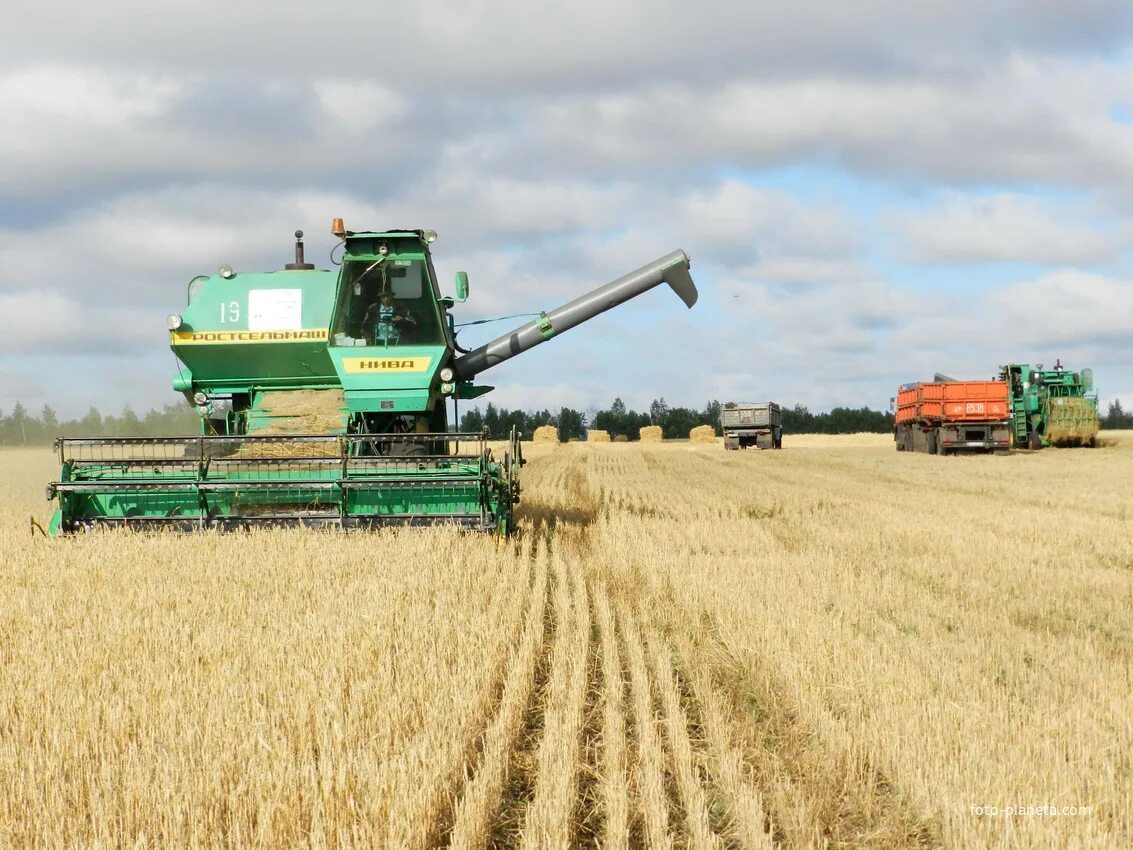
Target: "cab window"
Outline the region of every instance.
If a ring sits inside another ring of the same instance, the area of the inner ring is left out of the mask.
[[[424,261],[419,259],[400,259],[388,256],[377,258],[348,258],[344,263],[341,278],[341,285],[330,344],[339,347],[392,347],[408,345],[431,345],[444,344],[443,333]]]

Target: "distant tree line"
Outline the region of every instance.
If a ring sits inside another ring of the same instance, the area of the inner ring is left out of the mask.
[[[594,409],[584,412],[564,407],[556,413],[546,409],[535,412],[499,408],[489,403],[485,410],[473,409],[461,416],[460,429],[467,431],[479,431],[486,426],[493,438],[502,439],[514,428],[528,436],[538,427],[549,425],[557,427],[560,440],[584,439],[588,428],[608,431],[612,437],[637,441],[640,427],[654,425],[660,426],[665,439],[686,438],[691,429],[700,425],[711,425],[720,436],[719,416],[724,405],[717,401],[711,401],[701,410],[669,406],[663,398],[653,400],[646,412],[630,410],[619,396],[607,409]],[[835,408],[827,413],[812,413],[804,406],[797,405],[781,410],[784,433],[823,433],[830,434],[868,432],[887,433],[892,429],[893,422],[891,413],[863,409]]]
[[[550,425],[558,429],[560,440],[585,439],[587,429],[607,430],[611,436],[637,440],[640,427],[659,424],[666,438],[687,437],[690,429],[702,424],[709,424],[717,428],[721,403],[713,401],[700,411],[682,407],[671,407],[662,399],[653,400],[647,413],[629,410],[619,396],[607,409],[592,409],[585,412],[565,407],[556,412],[545,410],[531,412],[497,407],[490,402],[483,411],[476,409],[470,410],[461,417],[460,428],[465,431],[478,431],[486,427],[493,438],[502,439],[514,428],[529,436],[535,428]]]
[[[128,406],[118,415],[102,415],[93,405],[84,416],[76,419],[61,421],[52,407],[45,404],[38,415],[31,415],[19,402],[7,414],[0,410],[0,446],[20,446],[49,445],[59,436],[105,437],[138,436],[175,436],[199,433],[199,416],[193,408],[184,404],[173,404],[138,415]]]
[[[1109,403],[1107,415],[1101,418],[1101,427],[1105,429],[1133,429],[1133,412],[1127,413],[1124,411],[1120,400],[1115,400]]]

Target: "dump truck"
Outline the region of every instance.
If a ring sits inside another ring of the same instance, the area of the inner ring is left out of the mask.
[[[1097,409],[1097,395],[1094,391],[1092,369],[1086,368],[1078,372],[1066,370],[1058,359],[1053,369],[1047,370],[1041,365],[1007,364],[1000,368],[1000,377],[1009,386],[1013,446],[1035,450],[1048,446],[1095,446],[1100,424]]]
[[[1007,384],[1002,381],[948,381],[905,384],[899,387],[896,399],[894,437],[897,451],[916,451],[942,455],[960,452],[985,452],[1008,453],[1011,443],[1011,426]]]
[[[753,446],[763,449],[778,449],[782,447],[781,411],[779,405],[773,402],[760,403],[734,403],[725,405],[720,414],[720,423],[724,438],[725,450],[736,450]]]
[[[58,500],[48,533],[65,534],[103,526],[189,530],[295,525],[351,529],[443,523],[507,536],[514,527],[513,508],[520,498],[521,447],[514,430],[502,451],[488,444],[488,434],[450,431],[448,402],[458,423],[458,401],[474,400],[494,388],[474,382],[483,372],[665,282],[690,309],[698,299],[688,256],[679,249],[535,318],[472,350],[459,346],[453,309],[469,297],[468,274],[456,272],[453,295],[442,295],[431,257],[434,230],[349,231],[335,218],[337,270],[317,269],[304,258],[303,231],[295,231],[294,261],[275,271],[246,271],[222,265],[215,274],[195,276],[188,284],[186,308],[167,317],[168,338],[179,368],[172,385],[198,410],[201,428],[195,436],[111,439],[65,438],[56,441],[61,467],[60,479],[48,485],[48,498]]]

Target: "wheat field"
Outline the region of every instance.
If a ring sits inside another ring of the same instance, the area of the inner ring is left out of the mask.
[[[348,534],[296,530],[178,536],[108,533],[51,541],[30,533],[29,516],[47,524],[43,487],[58,471],[49,451],[0,450],[0,847],[919,848],[1130,847],[1133,833],[1133,433],[1116,433],[1101,448],[994,457],[945,457],[897,453],[887,437],[786,437],[783,451],[724,452],[721,443],[530,444],[518,538],[506,543],[441,529]]]

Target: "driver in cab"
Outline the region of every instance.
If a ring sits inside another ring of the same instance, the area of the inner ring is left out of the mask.
[[[416,321],[402,305],[394,301],[392,294],[388,289],[381,293],[377,302],[368,309],[364,321],[365,329],[372,329],[373,344],[379,346],[399,345],[403,330],[408,326],[416,325]]]

